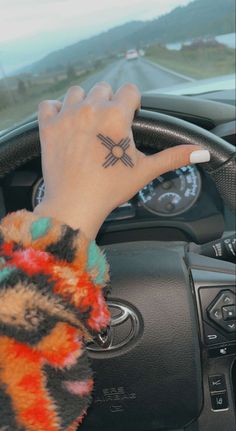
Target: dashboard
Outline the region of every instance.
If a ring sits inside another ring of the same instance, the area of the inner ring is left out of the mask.
[[[141,190],[139,192],[137,198],[137,203],[139,207],[143,207],[148,211],[160,216],[172,217],[186,212],[194,205],[201,191],[201,175],[197,168],[193,166],[186,166],[166,174],[155,179]],[[115,210],[108,216],[107,221],[115,220],[133,217],[135,213],[135,209],[131,200],[130,202],[125,203]],[[34,208],[39,204],[40,204],[44,196],[45,186],[43,178],[40,178],[34,186],[32,196],[32,207]]]
[[[143,333],[149,337],[146,342],[141,343],[141,337],[135,346],[143,346],[145,354],[144,359],[147,364],[146,352],[150,342],[150,352],[154,352],[153,346],[157,345],[157,357],[168,372],[168,360],[176,366],[174,372],[158,376],[161,367],[154,362],[154,367],[148,367],[150,380],[156,384],[155,375],[159,380],[157,392],[148,389],[157,406],[163,400],[166,407],[166,398],[160,389],[165,381],[172,384],[172,395],[179,399],[179,391],[174,393],[172,380],[177,376],[183,388],[183,382],[176,373],[178,367],[188,375],[190,354],[185,352],[186,339],[198,343],[197,331],[201,342],[201,354],[203,375],[200,382],[204,393],[204,400],[201,413],[197,421],[189,424],[185,429],[207,431],[222,430],[233,431],[235,423],[236,370],[234,338],[235,322],[223,318],[215,307],[228,296],[223,308],[235,306],[235,269],[231,263],[201,256],[192,249],[185,253],[186,248],[182,241],[191,242],[200,244],[221,237],[222,233],[235,230],[235,215],[225,206],[213,181],[200,166],[185,166],[155,179],[142,189],[130,200],[114,210],[107,218],[100,230],[97,240],[99,245],[110,244],[106,249],[113,269],[113,301],[133,305],[130,309],[140,321],[141,332],[145,321],[146,328]],[[235,111],[233,107],[222,103],[194,98],[149,95],[143,98],[142,106],[146,109],[161,112],[187,120],[206,129],[235,145]],[[41,162],[39,157],[25,163],[0,180],[0,218],[6,213],[24,208],[31,210],[42,200],[44,193]],[[148,396],[140,382],[139,366],[142,360],[138,352],[136,368],[132,348],[130,351],[132,356],[127,360],[129,349],[120,355],[117,369],[116,353],[111,351],[107,364],[105,353],[99,353],[104,361],[97,361],[96,376],[103,376],[100,385],[97,380],[98,396],[94,402],[103,402],[105,392],[119,388],[126,394],[126,388],[133,388],[133,381],[137,380],[137,401],[143,406],[143,395],[147,406]],[[191,269],[191,295],[184,296],[185,288],[180,290],[181,282],[177,266],[177,255],[182,265],[183,258],[189,261],[187,266]],[[190,401],[197,395],[191,378],[187,390]],[[122,338],[130,328],[131,320],[127,319],[125,327],[120,326]],[[185,313],[185,307],[188,302],[187,297],[191,300],[193,315]],[[132,374],[129,379],[127,371],[129,362],[137,373],[137,378]],[[108,402],[99,410],[104,423]],[[130,241],[148,241],[140,244],[117,244]],[[124,389],[120,380],[121,374],[126,376]],[[124,363],[124,373],[117,372],[117,385],[114,370],[121,370]],[[165,241],[166,244],[155,244],[155,241]],[[154,316],[160,320],[154,326]],[[192,324],[196,325],[196,332],[191,330]],[[213,383],[222,385],[216,390]],[[176,358],[176,352],[180,352],[180,360]],[[96,413],[94,424],[99,424]],[[91,359],[96,359],[95,354],[91,352]],[[198,362],[193,361],[195,371]],[[106,373],[100,371],[105,365]],[[183,357],[187,366],[183,368]],[[169,250],[169,241],[173,242]],[[134,408],[136,418],[138,410]],[[162,353],[166,355],[163,361]]]
[[[194,166],[186,166],[166,174],[157,178],[141,190],[129,201],[112,211],[103,225],[99,234],[104,243],[109,242],[111,235],[118,237],[118,242],[122,242],[128,239],[139,238],[166,240],[188,240],[196,242],[205,242],[214,238],[222,228],[223,220],[223,204],[211,179],[200,169]],[[3,197],[7,212],[15,211],[22,208],[30,210],[34,209],[36,205],[40,203],[44,195],[44,182],[42,176],[40,160],[35,160],[28,163],[22,168],[7,176],[2,183]]]
[[[130,241],[148,240],[171,241],[185,241],[199,243],[204,243],[221,236],[224,231],[234,230],[234,215],[225,207],[213,181],[199,166],[185,166],[155,179],[140,191],[130,200],[114,210],[107,218],[100,230],[97,240],[100,245]],[[143,97],[142,103],[143,108],[172,115],[187,120],[215,133],[231,143],[235,143],[235,134],[234,110],[232,106],[216,102],[190,97],[149,95]],[[34,159],[5,177],[0,183],[0,203],[5,206],[4,212],[10,212],[25,208],[31,211],[42,200],[44,193],[44,185],[40,159]]]

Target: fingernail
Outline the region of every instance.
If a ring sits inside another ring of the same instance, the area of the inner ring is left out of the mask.
[[[195,150],[197,151],[193,151],[190,155],[190,163],[193,164],[208,162],[210,161],[211,156],[209,151],[207,150]]]

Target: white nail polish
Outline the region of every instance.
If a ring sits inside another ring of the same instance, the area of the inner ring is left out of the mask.
[[[190,163],[193,164],[208,162],[210,161],[210,152],[207,150],[195,150],[197,151],[193,151],[190,155]]]

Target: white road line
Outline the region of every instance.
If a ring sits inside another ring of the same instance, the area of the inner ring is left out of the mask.
[[[153,66],[171,74],[176,76],[180,78],[191,82],[196,81],[195,79],[191,78],[190,77],[179,73],[174,71],[173,70],[160,65],[160,64],[154,62],[150,60],[142,58],[142,61],[146,62]]]

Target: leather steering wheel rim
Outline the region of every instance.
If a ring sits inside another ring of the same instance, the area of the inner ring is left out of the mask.
[[[236,211],[235,187],[236,179],[235,147],[229,143],[213,134],[197,126],[177,118],[151,111],[140,110],[136,115],[133,122],[133,129],[134,137],[137,147],[146,150],[160,151],[166,148],[183,144],[195,144],[209,150],[211,154],[211,160],[203,165],[203,169],[210,174],[216,185],[225,203],[234,211]],[[22,165],[28,161],[40,155],[40,145],[38,127],[38,121],[33,121],[5,134],[0,139],[0,178],[5,176],[16,168]]]

